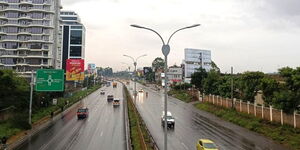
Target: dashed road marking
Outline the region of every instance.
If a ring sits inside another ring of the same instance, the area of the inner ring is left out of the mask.
[[[188,150],[188,148],[185,144],[181,142],[181,143],[186,150]]]

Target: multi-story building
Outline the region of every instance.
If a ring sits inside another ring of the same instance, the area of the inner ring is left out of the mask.
[[[195,71],[201,67],[207,71],[211,70],[211,52],[210,50],[206,50],[196,49],[187,48],[183,51],[185,51],[185,58],[183,62],[184,64],[184,81],[190,84],[191,76]]]
[[[183,71],[181,67],[173,66],[171,67],[169,67],[167,75],[168,77],[168,83],[173,84],[177,83],[182,82],[183,75]]]
[[[84,59],[85,55],[85,28],[82,24],[78,15],[73,11],[61,11],[60,14],[61,22],[61,26],[60,28],[62,35],[61,43],[62,47],[62,68],[66,70],[66,60],[69,59]]]
[[[60,0],[0,0],[0,69],[12,69],[25,76],[30,74],[32,70],[44,68],[59,68],[59,63],[58,51],[59,47],[57,43],[58,41],[59,20],[60,4]]]

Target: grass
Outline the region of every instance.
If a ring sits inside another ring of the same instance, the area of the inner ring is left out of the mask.
[[[168,94],[174,97],[187,103],[188,103],[193,101],[193,97],[184,90],[173,90],[173,89],[169,91]]]
[[[272,139],[292,149],[299,150],[300,150],[300,129],[296,129],[290,126],[285,125],[283,126],[279,124],[266,121],[255,117],[256,116],[249,115],[245,113],[238,112],[232,109],[225,108],[208,103],[198,103],[193,105],[195,106],[195,107],[202,110],[212,113],[221,118],[225,120],[246,128],[252,131],[254,131]]]
[[[128,114],[129,119],[130,131],[131,145],[133,149],[134,150],[139,150],[143,149],[143,143],[141,138],[145,138],[144,139],[147,149],[151,150],[155,149],[152,146],[150,138],[150,136],[147,131],[146,128],[145,124],[141,123],[138,126],[138,123],[142,121],[142,118],[140,117],[133,104],[133,102],[127,88],[125,87],[124,86],[127,100]],[[143,137],[140,137],[139,130],[141,130]]]
[[[32,120],[33,124],[34,124],[46,117],[50,117],[51,111],[59,113],[61,111],[60,106],[63,106],[68,99],[69,101],[69,105],[65,106],[65,108],[69,107],[73,104],[80,100],[82,98],[100,88],[101,86],[99,85],[84,91],[79,91],[75,93],[74,94],[74,95],[68,98],[59,98],[58,101],[58,105],[52,105],[48,107],[43,108],[37,111],[33,112],[32,116]],[[28,115],[26,114],[20,114],[18,118],[14,118],[4,121],[0,122],[0,138],[5,136],[9,138],[10,137],[15,135],[20,132],[30,128],[30,126],[28,127],[22,127],[22,124],[28,124]]]

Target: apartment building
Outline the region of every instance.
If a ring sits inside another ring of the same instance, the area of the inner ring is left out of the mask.
[[[84,59],[85,57],[85,28],[81,22],[80,18],[76,12],[72,11],[62,11],[60,12],[61,24],[60,29],[62,34],[61,38],[62,54],[62,69],[66,69],[66,60],[69,59]]]
[[[12,69],[25,76],[30,74],[32,70],[35,70],[43,68],[59,68],[60,58],[58,54],[59,49],[58,40],[59,22],[60,0],[0,0],[0,69]]]

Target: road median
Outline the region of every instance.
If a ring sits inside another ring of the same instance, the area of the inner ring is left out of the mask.
[[[144,122],[134,104],[132,100],[132,98],[126,86],[124,86],[125,96],[126,96],[128,113],[130,130],[131,148],[134,150],[157,150],[158,148],[154,140],[146,126]]]

